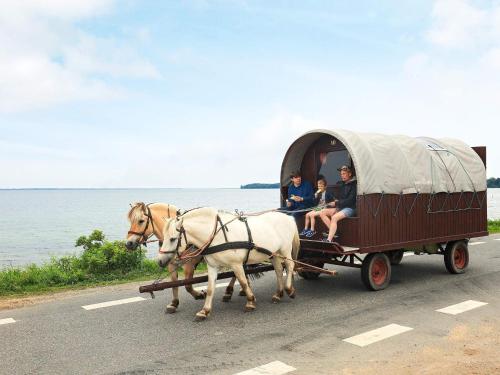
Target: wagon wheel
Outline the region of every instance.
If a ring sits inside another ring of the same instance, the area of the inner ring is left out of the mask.
[[[315,280],[319,278],[320,274],[319,272],[305,271],[298,271],[298,275],[307,280]],[[310,264],[317,267],[323,268],[324,264],[323,262],[316,262],[312,263],[312,261]]]
[[[444,253],[444,260],[446,268],[450,273],[455,274],[460,274],[465,272],[469,262],[469,257],[468,246],[465,241],[449,242]]]
[[[371,253],[364,258],[361,269],[361,277],[364,284],[369,290],[375,291],[385,289],[389,285],[391,276],[391,265],[388,256],[384,253]]]
[[[319,272],[305,271],[297,271],[298,275],[307,280],[315,280],[319,278],[320,274]],[[323,268],[324,266],[324,262],[322,262],[318,260],[319,261],[310,261],[305,263],[307,263],[317,267]],[[302,250],[300,251],[299,260],[303,257],[310,256],[311,252],[307,253],[309,252]]]
[[[400,250],[395,250],[386,252],[386,254],[388,257],[390,261],[391,265],[399,265],[403,259],[404,251],[403,249],[398,249]]]

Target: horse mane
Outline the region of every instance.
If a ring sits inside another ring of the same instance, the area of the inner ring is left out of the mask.
[[[156,203],[148,204],[148,205],[143,202],[136,202],[132,204],[131,203],[131,207],[127,214],[127,216],[130,222],[133,222],[138,220],[143,217],[141,216],[143,215],[147,215],[147,207],[149,206],[153,207],[154,206],[164,206],[169,209],[170,212],[178,213],[178,208],[175,206],[170,204],[162,203]]]
[[[132,206],[127,214],[127,216],[130,222],[132,222],[138,220],[144,214],[146,214],[146,204],[143,202],[136,202],[130,205]]]

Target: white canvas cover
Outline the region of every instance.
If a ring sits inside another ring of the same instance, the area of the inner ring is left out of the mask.
[[[353,161],[358,182],[358,195],[375,193],[398,194],[452,192],[469,192],[486,190],[486,173],[484,165],[481,159],[474,150],[462,141],[450,139],[415,138],[403,135],[385,135],[373,133],[359,133],[346,130],[329,130],[321,129],[306,133],[295,142],[288,151],[282,170],[281,183],[285,186],[289,181],[289,173],[300,168],[304,154],[313,143],[322,136],[329,135],[339,140],[347,149]]]

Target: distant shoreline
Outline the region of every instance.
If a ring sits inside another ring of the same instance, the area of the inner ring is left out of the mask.
[[[240,189],[278,189],[280,188],[280,184],[278,183],[250,183],[252,184],[241,185]]]

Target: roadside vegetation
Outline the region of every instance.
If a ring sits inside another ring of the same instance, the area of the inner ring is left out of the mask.
[[[490,234],[499,233],[500,233],[500,219],[496,220],[488,220],[488,230]]]
[[[145,250],[127,251],[123,241],[108,241],[101,231],[95,230],[88,236],[82,236],[77,239],[75,246],[84,250],[80,255],[71,255],[57,258],[53,257],[50,261],[40,265],[33,264],[23,267],[8,267],[0,270],[0,297],[39,294],[64,289],[73,289],[91,286],[115,284],[131,281],[150,280],[159,276],[160,270],[156,262],[145,257]],[[167,271],[163,271],[162,277],[167,277]]]

